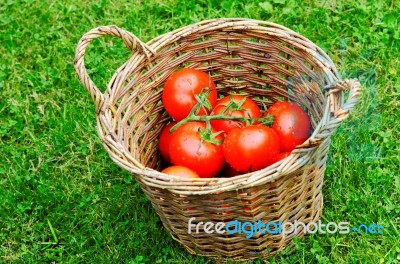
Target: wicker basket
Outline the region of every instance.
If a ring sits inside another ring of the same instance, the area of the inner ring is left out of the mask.
[[[131,173],[140,185],[173,238],[181,243],[189,253],[207,256],[225,256],[237,259],[247,259],[266,256],[278,252],[290,244],[294,236],[302,236],[303,232],[288,235],[259,233],[248,239],[245,234],[222,234],[188,231],[188,220],[195,216],[194,224],[201,222],[227,222],[237,220],[242,222],[299,221],[307,223],[320,219],[323,206],[322,185],[331,135],[354,107],[361,92],[360,84],[354,80],[342,80],[330,58],[318,47],[306,38],[282,26],[268,22],[246,19],[214,19],[184,27],[156,38],[145,44],[132,34],[115,26],[101,26],[86,33],[78,43],[74,65],[82,83],[92,96],[97,111],[97,129],[102,143],[114,162]],[[159,172],[161,164],[157,144],[157,138],[169,119],[161,103],[163,85],[167,78],[180,67],[193,67],[209,73],[217,85],[219,94],[241,91],[247,93],[260,105],[268,106],[278,100],[290,100],[303,106],[311,117],[313,133],[305,143],[295,149],[289,157],[262,170],[230,178],[194,179],[182,179]],[[132,57],[117,70],[104,93],[100,92],[88,75],[84,65],[85,51],[90,41],[104,35],[119,36],[133,53]],[[346,100],[345,90],[350,90]]]

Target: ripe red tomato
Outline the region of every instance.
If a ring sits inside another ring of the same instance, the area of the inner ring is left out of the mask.
[[[205,107],[200,108],[198,115],[207,115],[216,104],[217,100],[217,93],[215,84],[211,78],[204,72],[190,68],[185,68],[176,72],[169,77],[165,83],[162,98],[163,105],[168,113],[175,121],[179,121],[188,116],[191,110],[197,103],[195,96],[208,91],[209,92],[208,99],[211,108],[209,112]]]
[[[310,119],[306,112],[298,105],[296,103],[288,102],[276,102],[268,109],[268,113],[274,116],[274,122],[271,128],[275,131],[279,138],[281,150],[283,152],[289,152],[293,150],[298,145],[302,144],[309,137],[310,133]]]
[[[275,162],[276,158],[280,151],[279,140],[275,132],[270,128],[264,125],[252,125],[241,128],[235,128],[228,133],[222,145],[223,152],[226,160],[232,167],[238,171],[243,172],[255,171],[266,167]]]
[[[171,175],[179,176],[189,178],[199,178],[198,174],[192,170],[188,168],[183,166],[175,165],[176,166],[171,166],[167,168],[166,168],[161,172],[163,173]]]
[[[261,114],[260,110],[257,104],[252,100],[244,95],[231,95],[223,98],[217,101],[217,106],[212,110],[211,115],[218,115],[226,109],[224,116],[240,117],[247,118],[260,118]],[[223,131],[227,133],[233,129],[233,128],[245,126],[245,122],[234,120],[212,120],[211,124],[215,130],[219,131]],[[232,105],[228,108],[226,107],[230,104]],[[233,102],[232,104],[231,99]]]
[[[292,153],[290,152],[282,152],[278,154],[276,158],[276,162],[277,162],[287,157]]]
[[[196,172],[201,178],[213,177],[224,167],[225,163],[221,145],[214,144],[208,141],[204,138],[202,138],[201,133],[203,133],[206,128],[206,124],[203,122],[189,122],[179,127],[173,134],[170,145],[170,152],[171,162],[176,165],[181,165],[189,168]],[[222,140],[222,136],[218,134],[216,140]],[[214,129],[211,133],[215,133]]]
[[[168,124],[167,125],[162,131],[160,135],[158,145],[160,152],[161,156],[163,157],[165,161],[170,162],[169,148],[172,135],[173,134],[168,131],[176,124],[176,122],[172,122]]]

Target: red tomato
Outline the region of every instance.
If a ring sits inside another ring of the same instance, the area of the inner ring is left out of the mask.
[[[208,91],[209,93],[208,100],[211,105],[210,111],[204,107],[200,108],[198,115],[207,115],[216,104],[217,100],[217,93],[215,84],[209,76],[204,72],[195,69],[185,68],[176,72],[169,77],[165,83],[162,98],[163,105],[168,113],[174,120],[179,121],[188,116],[191,110],[197,103],[195,96]]]
[[[171,166],[163,170],[162,173],[178,176],[189,178],[199,178],[198,174],[192,170],[188,168],[183,166],[179,166],[175,165],[176,166]]]
[[[298,105],[296,103],[288,102],[276,102],[268,109],[268,113],[274,116],[274,122],[272,128],[276,133],[278,135],[282,152],[289,152],[293,150],[296,146],[301,144],[306,141],[310,134],[310,119],[306,112]]]
[[[247,118],[260,118],[261,114],[260,110],[257,104],[252,100],[244,95],[229,95],[217,101],[217,105],[210,114],[212,115],[216,115],[221,113],[226,109],[224,116],[240,117]],[[237,127],[241,127],[245,126],[245,122],[238,121],[234,120],[212,120],[211,125],[218,131],[223,131],[226,133]],[[228,109],[227,107],[230,103],[231,105]],[[241,102],[245,99],[244,103]],[[233,103],[230,101],[233,100]]]
[[[179,127],[173,134],[170,145],[170,152],[171,162],[176,165],[181,165],[189,168],[196,172],[201,178],[213,177],[224,167],[225,163],[221,145],[214,144],[201,137],[201,133],[206,129],[206,124],[203,122],[189,122]],[[219,135],[215,140],[221,140],[223,136]],[[215,134],[215,131],[211,132]]]
[[[251,125],[241,128],[235,128],[228,133],[222,145],[223,152],[226,160],[232,167],[238,171],[243,172],[255,171],[266,167],[275,162],[276,158],[280,151],[279,144],[279,140],[275,132],[267,126],[263,125]]]
[[[163,157],[165,161],[170,162],[169,150],[170,142],[173,134],[168,131],[177,123],[175,122],[173,122],[168,124],[167,125],[162,131],[160,135],[158,145],[160,152],[161,156]]]
[[[287,157],[292,153],[290,152],[282,152],[278,154],[276,158],[276,162],[277,162]]]

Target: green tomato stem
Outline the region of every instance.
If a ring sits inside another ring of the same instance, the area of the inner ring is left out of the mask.
[[[169,132],[172,133],[182,125],[188,122],[199,121],[206,122],[209,131],[211,134],[210,121],[213,120],[233,120],[243,122],[247,125],[253,124],[257,121],[264,125],[271,126],[274,120],[273,116],[268,114],[267,116],[259,118],[246,118],[242,117],[226,116],[225,113],[233,107],[233,110],[241,110],[241,106],[245,103],[246,97],[238,103],[234,101],[232,95],[230,101],[225,107],[222,112],[216,115],[206,116],[202,116],[196,115],[202,107],[210,108],[211,105],[209,103],[207,97],[210,93],[208,92],[200,94],[203,96],[196,96],[197,103],[191,110],[188,116],[180,121],[175,125],[171,128]]]
[[[257,121],[265,125],[270,126],[272,125],[273,121],[273,116],[269,115],[265,117],[257,118],[246,118],[242,117],[226,116],[223,114],[214,115],[208,116],[199,116],[192,113],[185,118],[180,121],[170,129],[170,133],[172,133],[182,125],[188,122],[199,121],[204,122],[208,122],[212,120],[233,120],[243,122],[245,122],[247,125],[251,123],[257,122]]]

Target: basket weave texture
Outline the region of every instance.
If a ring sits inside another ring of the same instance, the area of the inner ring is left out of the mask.
[[[121,167],[131,172],[149,199],[163,223],[174,239],[181,243],[189,253],[210,256],[225,256],[237,259],[247,259],[266,256],[278,252],[290,244],[294,236],[302,237],[303,231],[284,236],[258,233],[248,239],[245,234],[222,234],[188,231],[188,220],[195,216],[194,224],[201,222],[227,222],[235,220],[243,222],[291,222],[300,221],[307,223],[319,220],[323,206],[322,187],[330,137],[354,107],[361,93],[360,84],[355,80],[342,80],[330,58],[318,47],[306,38],[282,26],[273,23],[248,19],[214,19],[184,27],[158,37],[145,44],[132,34],[115,26],[101,26],[86,33],[78,43],[74,65],[82,84],[90,93],[95,104],[97,116],[97,130],[102,143],[112,159]],[[207,72],[217,84],[218,93],[223,95],[242,92],[247,94],[261,106],[268,106],[280,99],[296,102],[304,108],[311,118],[312,134],[308,140],[294,150],[289,157],[262,170],[230,178],[194,179],[182,179],[159,172],[161,164],[157,144],[157,139],[161,131],[170,120],[161,103],[163,85],[169,76],[181,67],[191,67]],[[87,46],[94,39],[104,35],[110,35],[120,37],[133,54],[116,72],[109,83],[105,92],[101,92],[91,80],[84,65],[84,57]],[[349,92],[345,100],[345,90]]]

